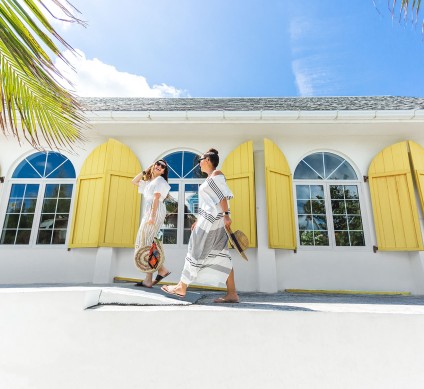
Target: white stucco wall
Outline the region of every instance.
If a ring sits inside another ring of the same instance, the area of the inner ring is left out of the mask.
[[[298,248],[297,253],[283,250],[272,250],[267,247],[266,214],[263,161],[263,139],[267,137],[275,142],[286,156],[292,172],[303,157],[317,151],[329,151],[345,157],[357,171],[360,177],[367,175],[368,168],[375,155],[384,148],[397,142],[410,139],[424,146],[424,120],[378,119],[370,115],[370,120],[356,120],[352,119],[328,120],[310,118],[306,120],[264,120],[260,121],[233,119],[224,121],[204,120],[190,121],[185,119],[125,120],[121,118],[109,119],[94,119],[89,141],[77,155],[68,154],[78,174],[85,159],[94,148],[111,137],[129,146],[139,159],[143,167],[173,151],[186,150],[201,153],[212,147],[218,148],[222,162],[228,154],[243,142],[250,140],[254,141],[258,230],[258,249],[248,249],[249,262],[244,261],[234,253],[234,263],[237,286],[242,291],[258,291],[272,292],[284,289],[339,289],[389,291],[407,291],[413,293],[424,293],[424,280],[421,254],[401,252],[373,252],[372,248],[376,243],[368,183],[361,183],[361,205],[367,245],[362,248]],[[110,282],[114,276],[137,278],[143,278],[132,263],[132,253],[130,249],[74,249],[70,251],[54,248],[21,248],[0,246],[0,283],[63,282]],[[0,209],[4,209],[7,199],[7,179],[18,161],[31,150],[28,146],[19,147],[15,141],[0,142],[0,158],[1,174],[6,176],[6,184],[0,184]],[[169,281],[177,282],[184,262],[186,246],[177,247],[165,246],[168,265],[172,272]]]

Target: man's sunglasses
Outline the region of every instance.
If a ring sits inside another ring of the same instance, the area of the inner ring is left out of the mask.
[[[167,165],[165,163],[158,161],[155,163],[155,165],[160,166],[164,169],[166,169]]]

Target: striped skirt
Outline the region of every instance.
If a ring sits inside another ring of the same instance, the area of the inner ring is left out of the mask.
[[[198,219],[194,230],[192,231],[181,279],[182,282],[188,285],[195,281],[195,283],[221,287],[225,286],[228,277],[232,269],[232,263],[230,254],[228,248],[228,238],[225,231],[223,214],[219,213],[216,218],[200,209]]]
[[[149,221],[153,201],[151,201],[146,203],[143,212],[143,216],[137,235],[135,243],[135,251],[140,247],[149,246],[152,244],[153,240],[156,236],[164,222],[166,214],[166,207],[163,201],[159,201],[158,207],[155,220],[153,224],[147,224],[148,219]]]

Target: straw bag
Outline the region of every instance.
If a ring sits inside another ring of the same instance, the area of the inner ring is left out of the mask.
[[[144,246],[137,249],[135,251],[134,257],[137,268],[143,272],[148,273],[152,273],[154,272],[163,265],[165,259],[164,254],[162,243],[159,239],[155,238],[154,239],[151,246]]]

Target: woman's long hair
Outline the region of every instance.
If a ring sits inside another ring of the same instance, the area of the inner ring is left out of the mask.
[[[168,167],[167,162],[162,159],[160,159],[154,163],[147,168],[144,172],[145,172],[145,176],[144,180],[147,181],[148,181],[152,180],[153,176],[153,171],[157,162],[161,162],[165,164],[166,166],[162,175],[162,176],[168,183]]]

